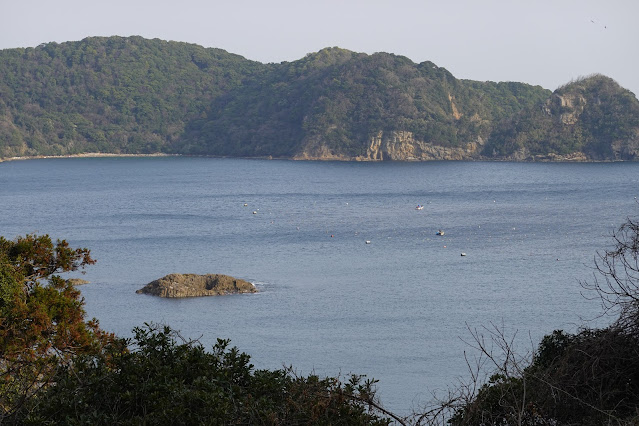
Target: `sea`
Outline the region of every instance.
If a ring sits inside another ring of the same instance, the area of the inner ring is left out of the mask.
[[[402,416],[421,409],[436,397],[470,379],[469,369],[478,355],[474,336],[502,335],[522,357],[530,354],[543,336],[559,328],[570,332],[608,324],[615,318],[605,317],[596,296],[581,286],[595,279],[594,260],[613,244],[612,233],[628,218],[638,216],[639,163],[389,162],[333,162],[175,157],[44,158],[0,163],[0,235],[10,239],[30,232],[67,240],[72,247],[88,247],[98,263],[71,275],[91,282],[80,287],[88,318],[97,318],[102,328],[130,338],[134,327],[166,323],[187,339],[197,339],[208,349],[221,337],[250,355],[255,368],[293,368],[296,374],[347,377],[352,373],[376,380],[382,406]],[[256,294],[180,299],[164,299],[135,293],[147,283],[170,273],[221,273],[248,280],[259,288]]]

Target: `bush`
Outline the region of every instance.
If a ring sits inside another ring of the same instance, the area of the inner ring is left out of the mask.
[[[115,425],[120,424],[174,425],[213,424],[357,424],[387,425],[389,420],[375,413],[373,383],[354,376],[345,384],[334,378],[321,379],[313,375],[303,378],[297,377],[289,370],[254,370],[248,355],[229,345],[229,340],[218,339],[211,352],[207,352],[198,341],[186,341],[167,326],[148,325],[134,330],[135,338],[130,350],[101,356],[80,357],[73,365],[61,368],[48,392],[40,398],[26,422],[34,424],[50,423]]]

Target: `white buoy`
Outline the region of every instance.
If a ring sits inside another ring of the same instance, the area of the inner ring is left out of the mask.
[[[367,241],[364,243],[369,244],[372,242],[370,240],[365,240]]]
[[[466,256],[466,253],[462,252],[461,255],[462,257]]]

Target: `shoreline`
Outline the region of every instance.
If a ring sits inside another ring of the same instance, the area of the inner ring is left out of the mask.
[[[506,158],[490,158],[482,157],[462,159],[451,159],[447,160],[443,159],[421,159],[389,160],[365,159],[356,157],[346,158],[330,157],[332,158],[294,157],[277,157],[267,156],[245,157],[222,156],[208,155],[191,155],[162,153],[140,154],[127,154],[105,153],[94,152],[92,153],[87,153],[60,155],[42,155],[18,157],[12,157],[0,158],[0,163],[14,161],[20,161],[40,159],[88,158],[129,157],[191,157],[224,158],[260,159],[273,160],[304,161],[327,161],[350,162],[430,162],[434,161],[469,162],[504,162],[527,163],[597,163],[620,162],[636,162],[632,160],[594,160],[585,158],[583,155],[557,155],[553,154],[542,156],[533,156],[533,158],[520,159]]]
[[[83,153],[79,154],[55,155],[40,155],[34,156],[14,157],[0,158],[0,163],[4,162],[29,160],[40,159],[51,159],[74,158],[88,158],[111,157],[158,157],[183,156],[180,154],[168,154],[164,153],[142,154],[126,154],[104,153]]]

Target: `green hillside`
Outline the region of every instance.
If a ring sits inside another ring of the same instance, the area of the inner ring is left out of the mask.
[[[92,152],[123,154],[171,153],[197,155],[359,160],[499,159],[534,160],[577,158],[583,160],[635,159],[639,150],[639,104],[635,96],[605,76],[593,76],[569,84],[555,91],[516,82],[482,82],[456,79],[449,71],[430,62],[414,63],[408,58],[387,53],[365,54],[329,47],[296,61],[264,65],[221,50],[189,44],[136,37],[95,37],[76,42],[43,44],[35,48],[0,50],[0,158],[45,155],[65,155]]]
[[[193,121],[187,129],[186,139],[190,145],[184,149],[190,153],[224,155],[268,155],[286,157],[311,157],[366,158],[371,139],[379,135],[384,139],[398,132],[410,132],[413,141],[428,143],[444,147],[457,147],[485,139],[490,133],[493,123],[546,98],[550,91],[520,83],[484,83],[460,81],[446,70],[430,62],[415,64],[407,58],[385,53],[368,55],[331,47],[294,62],[274,65],[264,79],[251,85],[240,86],[215,101],[206,119]]]
[[[88,38],[79,42],[45,44],[34,48],[1,50],[0,55],[0,157],[35,155],[55,155],[88,152],[133,153],[173,152],[187,122],[204,114],[213,99],[263,70],[265,66],[219,49],[206,49],[195,45],[134,37],[112,37],[108,38]]]

